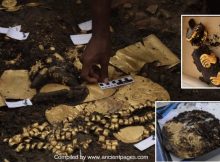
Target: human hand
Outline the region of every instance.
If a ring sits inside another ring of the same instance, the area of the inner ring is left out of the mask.
[[[110,35],[107,35],[107,36],[103,34],[104,35],[93,36],[86,48],[83,54],[82,53],[81,61],[83,65],[81,74],[81,78],[82,78],[88,82],[91,83],[103,82],[107,82],[108,80],[108,65],[111,53],[111,42]],[[97,65],[100,65],[100,68],[97,69]]]

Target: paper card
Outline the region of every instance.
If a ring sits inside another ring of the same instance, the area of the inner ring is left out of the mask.
[[[8,34],[7,33],[9,29],[9,28],[1,27],[0,28],[0,33],[4,34]],[[21,25],[13,27],[10,28],[12,29],[16,31],[20,31],[21,29]]]
[[[143,151],[152,146],[155,145],[155,138],[153,135],[148,138],[136,144],[133,145],[141,151]]]
[[[72,41],[75,45],[79,45],[86,44],[89,42],[92,36],[92,34],[80,34],[76,35],[71,35],[70,37]]]
[[[0,27],[0,33],[5,34],[8,32],[8,28]]]
[[[32,105],[32,101],[31,103],[30,99],[28,99],[24,100],[15,102],[5,102],[9,109],[10,108],[15,108],[27,106],[31,106]]]
[[[18,40],[26,40],[28,37],[29,33],[25,33],[18,31],[13,28],[9,28],[9,29],[6,35],[11,38]]]
[[[79,28],[83,31],[88,31],[92,30],[92,20],[91,20],[78,24]]]
[[[19,32],[20,30],[21,32],[21,25],[17,25],[19,26],[11,27],[9,28],[13,29],[14,29],[14,30]]]

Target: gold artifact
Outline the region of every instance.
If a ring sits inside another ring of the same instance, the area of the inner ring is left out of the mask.
[[[30,86],[31,83],[29,79],[28,71],[26,70],[5,70],[0,79],[0,94],[6,99],[25,99],[29,98],[30,99],[36,94],[36,90],[35,89],[31,89]]]
[[[216,64],[217,60],[217,59],[216,55],[212,53],[213,54],[208,55],[210,54],[203,54],[200,56],[200,60],[203,67],[208,68],[212,67],[211,66],[211,64]]]
[[[2,2],[2,6],[6,8],[12,8],[16,6],[17,5],[17,1],[15,0],[3,0]]]
[[[165,65],[170,67],[174,66],[180,62],[176,55],[169,50],[155,35],[149,35],[149,36],[143,39],[143,43],[139,42],[137,43],[124,48],[117,51],[115,56],[110,59],[110,63],[124,72],[128,74],[131,73],[138,73],[144,65],[144,64],[149,63],[153,63],[151,62],[157,61],[160,63],[160,67]]]
[[[71,89],[67,86],[59,84],[48,84],[44,85],[40,90],[40,93],[46,93],[58,91],[63,90],[69,90]]]
[[[216,77],[210,77],[211,82],[213,85],[218,86],[220,85],[220,73],[219,71]]]
[[[114,133],[114,136],[119,140],[125,143],[134,143],[139,141],[143,139],[142,138],[144,133],[145,128],[142,126],[128,126],[130,127],[126,127],[122,129],[120,129],[118,133]]]

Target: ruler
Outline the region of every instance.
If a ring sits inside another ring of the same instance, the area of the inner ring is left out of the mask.
[[[119,79],[113,80],[106,83],[98,83],[101,89],[105,89],[112,88],[125,85],[130,84],[134,82],[134,79],[130,76],[127,76],[123,77]]]

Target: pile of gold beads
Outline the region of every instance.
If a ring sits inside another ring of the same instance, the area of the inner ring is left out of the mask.
[[[113,114],[102,115],[96,112],[91,114],[89,113],[82,115],[77,118],[68,117],[62,121],[62,124],[56,127],[51,126],[49,123],[45,122],[41,124],[35,123],[29,126],[24,128],[21,134],[16,135],[11,138],[5,138],[4,141],[8,143],[10,147],[15,147],[15,152],[27,151],[36,149],[41,150],[50,150],[53,154],[62,155],[69,155],[73,153],[77,149],[83,148],[84,149],[88,149],[90,144],[92,143],[92,139],[87,139],[83,141],[78,141],[77,134],[81,133],[91,135],[96,135],[98,144],[100,144],[102,148],[111,151],[116,151],[119,145],[118,141],[113,135],[114,132],[118,132],[120,128],[133,125],[144,125],[145,129],[144,133],[143,138],[149,137],[155,130],[154,123],[155,114],[154,111],[148,111],[140,116],[133,113],[137,111],[147,107],[140,107],[138,108],[130,108],[126,110],[121,110]],[[82,119],[82,125],[73,126],[77,119]]]

